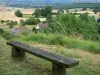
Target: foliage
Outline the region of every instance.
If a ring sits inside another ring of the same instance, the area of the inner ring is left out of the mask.
[[[52,13],[52,7],[48,6],[42,9],[41,10],[41,16],[47,17],[47,15],[51,15]]]
[[[93,11],[96,15],[97,14],[97,10],[95,9],[93,9]]]
[[[35,33],[25,36],[22,36],[18,39],[25,41],[33,41],[46,44],[53,45],[59,45],[69,48],[81,49],[87,51],[95,53],[100,53],[100,43],[96,42],[94,42],[83,40],[78,39],[65,36],[64,36],[60,34],[45,34],[39,33],[41,34],[33,34]]]
[[[96,40],[98,37],[97,33],[98,35],[97,30],[97,24],[92,17],[88,17],[88,21],[78,18],[80,17],[75,17],[75,15],[66,14],[62,14],[58,16],[59,17],[54,18],[53,23],[53,31],[67,36],[70,35],[77,35],[78,34],[83,35],[83,38],[87,39]]]
[[[7,23],[8,23],[11,21],[9,20],[4,21]]]
[[[41,10],[39,9],[35,9],[35,12],[32,14],[36,16],[34,17],[40,17],[41,15]]]
[[[64,13],[64,11],[62,10],[58,10],[57,13],[59,15]]]
[[[13,36],[11,33],[0,28],[0,36],[8,40],[12,38]]]
[[[35,21],[36,19],[36,24],[37,24],[41,22],[40,19],[36,18]]]
[[[15,11],[15,15],[18,17],[22,17],[23,15],[23,14],[20,10],[16,10],[18,11]]]
[[[8,24],[9,28],[13,28],[15,26],[13,25],[18,25],[18,22],[16,21],[14,21],[10,20],[12,21],[7,21],[7,26]]]
[[[40,21],[40,20],[33,17],[28,18],[30,19],[25,20],[25,24],[30,25],[35,25],[41,22]]]
[[[1,20],[2,25],[5,21],[3,20]]]
[[[97,30],[100,35],[100,23],[98,23],[98,30]]]
[[[96,15],[98,11],[99,12],[100,12],[100,8],[94,8],[93,11]]]
[[[25,25],[25,21],[24,20],[20,20],[20,25],[24,25],[23,26]]]
[[[18,25],[18,22],[16,21],[12,21],[13,25]]]
[[[46,20],[50,28],[51,27],[52,29],[52,25],[53,21],[52,15],[47,15]]]
[[[37,33],[37,30],[34,26],[32,30],[32,31],[36,33]]]
[[[87,8],[83,8],[82,11],[88,10],[87,9]]]
[[[88,21],[88,16],[85,12],[84,14],[80,14],[79,18],[80,17],[83,21]]]
[[[100,18],[99,19],[98,17],[97,22],[100,23]]]

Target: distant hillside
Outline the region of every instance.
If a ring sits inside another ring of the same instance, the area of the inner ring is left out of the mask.
[[[100,2],[99,4],[100,0],[0,0],[1,1],[5,2],[5,5],[8,7],[15,7],[28,8],[42,8],[46,6],[51,6],[55,8],[59,8],[61,9],[64,8],[62,9],[73,8],[87,8],[85,7],[91,8],[100,7]]]
[[[30,2],[43,3],[96,3],[100,2],[100,0],[0,0],[0,1],[11,2]]]
[[[73,1],[70,0],[3,0],[6,2],[25,2],[28,3],[26,2],[38,3],[69,3]]]

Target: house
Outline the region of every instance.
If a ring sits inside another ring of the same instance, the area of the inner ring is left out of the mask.
[[[20,26],[19,28],[18,26],[19,34],[21,35],[26,34],[31,32],[28,28],[24,26]]]
[[[17,28],[13,28],[11,29],[11,33],[15,36],[25,35],[31,32],[28,28],[24,26],[21,26]]]
[[[18,28],[12,28],[11,31],[12,35],[17,36],[19,36],[19,32]]]
[[[37,29],[41,29],[48,28],[49,27],[48,23],[40,23],[36,25],[35,28]]]

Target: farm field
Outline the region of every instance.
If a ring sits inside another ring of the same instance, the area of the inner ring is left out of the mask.
[[[16,8],[8,7],[0,6],[0,20],[11,20],[18,21],[18,23],[21,19],[25,20],[30,17],[31,17],[32,13],[36,10],[34,9],[28,9],[20,8]],[[100,13],[96,14],[94,14],[93,10],[82,11],[81,9],[76,9],[78,10],[77,13],[89,13],[90,16],[96,16],[97,18],[100,17],[99,15]],[[14,12],[17,10],[19,10],[24,14],[22,18],[20,18],[16,16],[15,16]],[[76,13],[74,11],[76,10],[74,9],[69,9],[70,14],[71,13]],[[44,18],[40,18],[41,21],[45,21],[47,19]],[[56,12],[59,10],[55,9],[51,12]],[[66,10],[64,10],[64,13],[66,13]]]
[[[0,6],[0,20],[9,20],[18,21],[18,23],[21,19],[24,20],[25,20],[30,17],[30,15],[36,10],[34,9],[27,9],[19,8],[5,7]],[[25,15],[21,18],[20,18],[16,16],[15,16],[14,12],[17,10],[19,10]],[[47,19],[43,18],[40,18],[41,21],[45,21]]]

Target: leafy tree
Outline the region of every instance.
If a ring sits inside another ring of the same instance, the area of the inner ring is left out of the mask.
[[[40,17],[41,15],[41,10],[40,9],[36,9],[34,13],[32,14],[36,16],[34,17]]]
[[[25,21],[24,20],[20,20],[20,25],[24,26],[25,25]]]
[[[7,23],[11,21],[9,20],[4,21]]]
[[[36,33],[37,33],[37,30],[34,26],[32,30],[32,31]]]
[[[1,20],[1,22],[3,25],[5,21],[3,20]]]
[[[17,21],[13,21],[13,25],[17,25],[19,23]]]
[[[37,24],[41,22],[40,19],[37,18],[35,19]]]
[[[98,23],[97,27],[98,25],[98,30],[97,30],[100,35],[100,23]]]
[[[45,16],[45,9],[43,7],[41,10],[41,16]]]
[[[13,28],[15,24],[16,25],[19,23],[16,21],[12,21],[12,20],[8,22],[7,21],[7,26],[8,24],[9,28]]]
[[[48,6],[42,9],[41,10],[41,16],[48,17],[46,16],[50,14],[51,16],[52,13],[52,7]]]
[[[71,35],[75,35],[79,34],[83,35],[85,39],[91,39],[92,40],[97,38],[97,33],[98,35],[97,28],[97,23],[93,20],[91,19],[93,18],[89,18],[88,21],[85,21],[79,18],[80,17],[75,17],[75,15],[66,14],[63,14],[59,15],[60,16],[54,18],[53,23],[53,32],[59,33],[64,35],[68,35],[66,36]]]
[[[85,12],[84,14],[82,14],[79,16],[81,20],[82,19],[84,21],[88,21],[88,16]]]
[[[45,8],[46,17],[47,16],[52,14],[52,7],[49,6]]]
[[[18,17],[22,17],[23,15],[23,14],[20,10],[16,10],[18,11],[15,11],[15,15]]]
[[[58,10],[57,12],[58,16],[59,14],[63,14],[65,12],[62,10]]]
[[[46,18],[46,20],[49,26],[49,27],[53,28],[52,27],[53,20],[52,15],[48,15]]]
[[[13,39],[13,35],[7,31],[4,30],[0,28],[0,36],[1,36],[7,40],[11,39],[12,37]]]
[[[97,22],[100,23],[100,18],[99,19],[98,17]]]
[[[95,9],[92,11],[96,14],[97,14],[97,10]]]
[[[4,30],[0,28],[0,33],[1,35],[4,31]]]
[[[38,20],[33,17],[30,18],[25,21],[25,24],[30,25],[36,25],[37,24],[39,20],[37,21]]]
[[[100,8],[94,8],[93,11],[96,15],[98,11],[99,12],[100,12]]]
[[[87,9],[87,8],[83,8],[82,11],[88,10]]]

